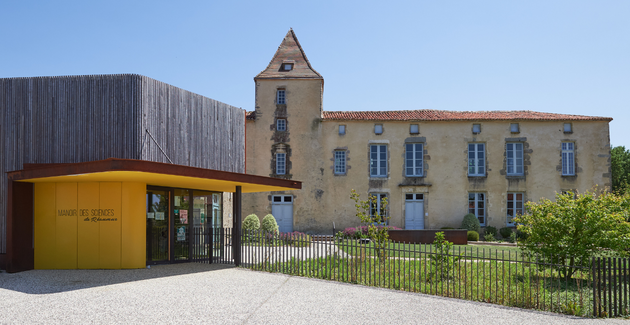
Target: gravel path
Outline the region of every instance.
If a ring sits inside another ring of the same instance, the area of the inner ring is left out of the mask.
[[[259,272],[219,265],[190,264],[155,266],[150,269],[130,270],[38,270],[12,274],[0,273],[0,324],[7,324],[100,324],[173,323],[184,324],[203,323],[228,324],[479,324],[630,324],[622,319],[605,320],[585,319],[453,299],[311,279]]]

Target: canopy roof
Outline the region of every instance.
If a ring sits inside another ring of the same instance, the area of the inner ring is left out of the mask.
[[[25,164],[23,170],[7,172],[8,180],[33,183],[56,182],[140,182],[155,186],[173,187],[226,192],[235,192],[237,186],[241,186],[242,193],[294,190],[301,189],[301,182],[254,175],[236,173],[178,165],[138,160],[110,158],[105,160],[78,163],[58,164]]]

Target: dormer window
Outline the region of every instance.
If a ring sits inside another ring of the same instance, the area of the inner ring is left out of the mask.
[[[293,70],[294,65],[295,61],[293,60],[284,60],[281,65],[280,67],[280,71],[289,71]]]

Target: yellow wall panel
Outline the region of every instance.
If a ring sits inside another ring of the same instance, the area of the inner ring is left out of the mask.
[[[56,183],[36,183],[34,186],[34,198],[35,196],[34,209],[34,265],[35,269],[56,269],[56,214],[55,203]]]
[[[77,183],[57,183],[55,199],[56,203],[56,257],[57,259],[56,264],[59,269],[77,269],[77,220],[78,216],[77,205]]]
[[[146,266],[146,184],[142,183],[122,182],[122,268],[142,268]]]
[[[109,269],[117,269],[121,268],[121,223],[123,216],[121,212],[121,182],[100,182],[100,208],[98,214],[100,214],[98,221],[100,227],[99,250],[100,268]]]
[[[100,207],[100,186],[98,182],[88,182],[84,183],[78,183],[78,269],[95,269],[100,267],[99,260],[100,230],[99,223],[97,217],[93,216]]]

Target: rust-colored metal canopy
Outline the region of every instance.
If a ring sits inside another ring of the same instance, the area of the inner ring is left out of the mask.
[[[111,181],[140,182],[155,186],[174,187],[226,192],[235,192],[236,186],[240,186],[243,193],[278,191],[301,189],[302,183],[298,181],[280,179],[261,176],[244,174],[148,161],[126,159],[111,158],[103,160],[78,163],[56,164],[25,164],[23,170],[6,172],[9,181],[37,183],[50,182],[102,182]]]

